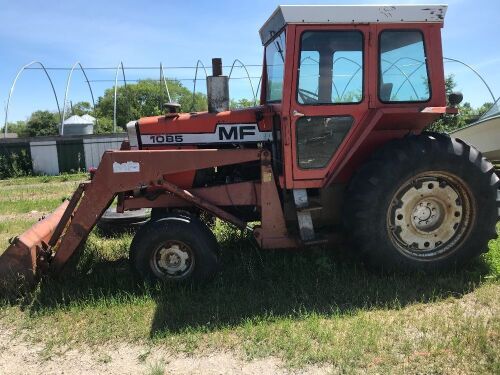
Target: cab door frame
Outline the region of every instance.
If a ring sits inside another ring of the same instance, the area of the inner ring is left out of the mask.
[[[339,152],[345,145],[345,140],[333,154],[326,166],[316,169],[303,169],[299,167],[297,156],[297,142],[296,121],[300,118],[306,116],[351,116],[354,120],[352,126],[345,138],[346,140],[363,121],[369,109],[369,100],[370,74],[368,70],[371,61],[370,38],[371,25],[330,25],[326,27],[322,25],[288,25],[287,34],[287,49],[286,64],[287,68],[285,74],[282,114],[283,142],[286,169],[285,174],[285,184],[287,188],[307,188],[322,187],[326,176],[343,152]],[[357,31],[362,33],[363,39],[363,79],[362,100],[358,103],[334,104],[325,104],[311,105],[298,103],[298,67],[301,52],[300,48],[302,34],[308,31]]]

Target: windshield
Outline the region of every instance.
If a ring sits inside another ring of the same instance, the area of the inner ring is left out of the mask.
[[[266,102],[281,102],[283,91],[284,72],[285,54],[285,33],[284,31],[273,39],[271,43],[266,46],[265,53],[267,78],[266,91]]]
[[[480,120],[482,120],[490,117],[494,117],[500,115],[500,98],[497,99],[497,100],[487,112],[481,116]]]

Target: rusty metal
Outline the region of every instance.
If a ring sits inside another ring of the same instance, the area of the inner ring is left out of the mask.
[[[95,173],[91,182],[86,187],[79,205],[74,211],[72,219],[67,228],[65,233],[56,249],[50,267],[52,273],[59,272],[85,239],[117,193],[129,191],[140,190],[152,185],[161,185],[168,181],[168,176],[174,174],[187,171],[259,160],[260,150],[251,149],[229,150],[196,149],[194,150],[163,150],[129,151],[109,151],[105,152],[98,169]],[[221,218],[229,221],[241,228],[242,223],[237,219],[227,215],[210,206],[213,213],[222,214]],[[201,206],[204,208],[209,206],[204,201]]]
[[[254,237],[262,248],[293,248],[299,246],[299,241],[289,235],[289,232],[286,226],[283,209],[278,192],[271,164],[271,155],[269,151],[263,151],[261,155],[261,225],[254,228]]]
[[[14,292],[20,288],[33,286],[37,278],[37,269],[46,267],[48,259],[45,251],[48,243],[69,203],[65,201],[50,215],[38,222],[29,229],[19,236],[13,239],[11,244],[7,249],[0,257],[0,291],[4,292],[9,291]]]
[[[86,183],[81,183],[75,191],[70,199],[66,208],[50,239],[48,243],[49,248],[55,246],[65,228],[83,193],[85,188]]]
[[[199,188],[187,189],[193,195],[208,201],[217,206],[261,206],[260,193],[260,182],[253,181],[223,185]],[[127,210],[143,208],[172,207],[182,207],[189,203],[185,200],[171,194],[156,194],[153,198],[145,196],[137,197],[127,197],[121,202],[122,210]]]
[[[215,205],[206,200],[196,196],[187,190],[181,189],[177,186],[171,183],[165,181],[160,185],[168,191],[184,200],[185,200],[200,208],[201,208],[230,223],[243,230],[246,228],[247,223],[239,219],[233,215],[219,208]]]
[[[229,78],[222,75],[222,61],[219,57],[212,59],[212,70],[213,68],[212,76],[207,76],[207,91],[208,111],[211,113],[217,113],[227,111],[229,110]]]
[[[213,58],[212,61],[212,72],[213,76],[221,76],[222,74],[222,67],[223,69],[222,63],[222,59],[220,58]]]

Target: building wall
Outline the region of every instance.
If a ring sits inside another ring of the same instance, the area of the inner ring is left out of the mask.
[[[85,164],[86,168],[97,168],[104,152],[107,150],[119,149],[121,145],[122,139],[107,137],[108,138],[92,139],[84,139],[83,144],[85,159]]]
[[[32,159],[33,172],[37,174],[51,175],[55,175],[59,174],[59,167],[57,150],[56,141],[52,140],[47,141],[36,141],[30,142],[31,155]]]
[[[31,156],[34,174],[56,175],[61,173],[70,172],[83,171],[93,167],[98,167],[103,154],[107,150],[116,150],[120,148],[122,141],[126,139],[126,133],[118,134],[67,136],[61,137],[57,136],[51,137],[17,138],[0,139],[0,154],[6,154],[18,152],[25,149]]]

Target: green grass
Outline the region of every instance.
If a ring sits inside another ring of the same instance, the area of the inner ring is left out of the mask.
[[[369,272],[349,249],[317,248],[300,251],[267,251],[258,249],[248,235],[242,236],[218,222],[215,231],[223,251],[223,269],[213,282],[204,287],[146,286],[132,276],[127,256],[132,234],[105,239],[95,232],[88,239],[81,255],[60,278],[43,280],[30,300],[0,306],[0,325],[15,329],[28,340],[40,342],[49,354],[62,346],[99,345],[120,341],[166,346],[169,350],[190,353],[231,350],[247,358],[280,357],[288,367],[300,368],[311,364],[328,365],[338,372],[405,373],[499,373],[500,366],[500,240],[491,241],[489,252],[465,268],[432,276],[422,274],[400,275],[383,275]],[[30,224],[29,220],[16,219],[0,223],[0,240],[17,234]],[[58,180],[48,183],[49,191],[66,195],[65,184]],[[150,368],[150,373],[161,373],[162,363]],[[14,184],[4,185],[0,181],[0,195]],[[28,200],[43,200],[45,192]],[[27,202],[20,197],[16,202]],[[17,206],[8,208],[16,212]],[[0,211],[0,215],[13,213]]]
[[[73,174],[63,174],[55,176],[43,176],[45,175],[37,176],[31,176],[19,178],[14,178],[10,179],[0,180],[0,187],[11,186],[20,186],[30,184],[34,184],[43,183],[48,184],[50,183],[55,184],[59,182],[76,181],[81,181],[87,179],[88,175],[87,173],[77,173]]]
[[[8,239],[15,236],[20,234],[33,225],[37,220],[33,218],[21,219],[0,220],[0,253],[8,246]]]

